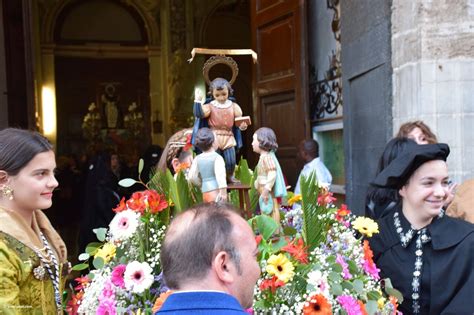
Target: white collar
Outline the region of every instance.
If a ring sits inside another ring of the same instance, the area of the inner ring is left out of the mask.
[[[214,100],[210,102],[214,107],[222,109],[225,108],[230,108],[228,107],[232,106],[233,102],[229,100],[226,100],[224,104],[219,103],[217,100]]]

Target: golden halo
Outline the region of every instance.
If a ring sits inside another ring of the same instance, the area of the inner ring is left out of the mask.
[[[222,55],[215,55],[210,58],[204,63],[203,70],[203,74],[207,84],[210,85],[211,81],[209,78],[209,72],[212,67],[218,64],[224,64],[230,67],[232,71],[232,77],[229,81],[230,85],[233,85],[238,75],[239,69],[237,63],[230,57]]]

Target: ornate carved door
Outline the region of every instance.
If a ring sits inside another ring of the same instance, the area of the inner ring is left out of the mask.
[[[301,140],[309,136],[309,121],[307,113],[307,97],[306,26],[305,0],[252,0],[251,5],[252,39],[253,47],[258,54],[258,63],[255,68],[254,78],[256,87],[255,100],[256,107],[255,111],[256,125],[269,127],[273,129],[277,136],[279,147],[277,154],[284,173],[290,185],[294,187],[302,164],[297,158],[298,145]]]

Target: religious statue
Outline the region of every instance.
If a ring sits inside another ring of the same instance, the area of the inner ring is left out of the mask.
[[[258,163],[255,170],[257,177],[254,183],[256,189],[260,196],[259,201],[260,211],[264,214],[271,215],[274,220],[278,223],[280,223],[280,207],[277,197],[283,198],[287,196],[286,186],[279,162],[276,157],[275,152],[278,147],[276,136],[273,130],[267,127],[261,127],[254,134],[252,144],[253,151],[260,155]]]
[[[119,111],[118,107],[119,97],[116,93],[116,89],[113,83],[109,83],[104,87],[104,92],[101,96],[101,101],[103,105],[104,111],[105,116],[106,128],[110,129],[114,129],[118,128],[119,116]]]
[[[203,127],[209,127],[214,133],[216,137],[217,147],[217,152],[224,157],[227,179],[228,183],[234,183],[238,182],[233,176],[236,164],[236,149],[242,148],[242,137],[240,132],[247,129],[250,122],[250,116],[242,117],[242,111],[240,107],[231,96],[233,94],[232,83],[234,82],[238,72],[238,66],[232,58],[223,56],[213,56],[205,63],[203,72],[206,80],[209,86],[210,99],[203,100],[203,93],[197,88],[195,92],[195,100],[193,110],[196,119],[193,132],[193,144],[198,130]],[[216,78],[210,82],[209,77],[209,69],[219,63],[224,63],[230,66],[233,72],[233,76],[230,82],[222,78]]]

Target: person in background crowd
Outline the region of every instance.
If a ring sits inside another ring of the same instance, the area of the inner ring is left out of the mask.
[[[257,261],[258,249],[254,234],[248,223],[238,215],[238,210],[229,204],[221,203],[204,203],[189,209],[176,217],[169,226],[161,250],[161,261],[164,279],[167,286],[175,291],[165,301],[157,314],[224,314],[228,315],[246,314],[244,309],[251,307],[253,303],[254,288],[260,273],[260,268]]]
[[[457,187],[455,195],[453,200],[447,209],[446,213],[450,216],[459,218],[467,221],[474,224],[474,179],[471,179],[464,182]]]
[[[419,144],[434,144],[438,142],[437,137],[425,123],[420,120],[411,122],[407,122],[400,126],[399,131],[396,137],[403,137],[412,139]]]
[[[298,178],[294,193],[296,194],[300,194],[300,181],[302,176],[309,177],[311,173],[315,173],[317,179],[319,183],[329,187],[332,182],[332,176],[330,172],[324,164],[319,157],[319,145],[317,141],[313,139],[304,140],[300,143],[299,148],[299,156],[306,162]]]
[[[474,306],[472,300],[474,289],[474,225],[445,215],[443,207],[448,194],[449,180],[446,161],[450,148],[445,144],[428,144],[424,145],[408,146],[380,172],[371,184],[378,187],[393,189],[398,192],[400,202],[392,212],[378,221],[380,233],[369,239],[374,255],[374,261],[381,270],[381,278],[389,277],[394,287],[402,292],[404,299],[399,309],[403,314],[474,314]]]
[[[62,314],[62,294],[65,276],[69,271],[66,247],[62,239],[52,226],[46,216],[41,210],[51,208],[53,192],[58,185],[54,172],[56,166],[55,155],[48,140],[38,133],[26,130],[8,128],[0,131],[0,314]]]

